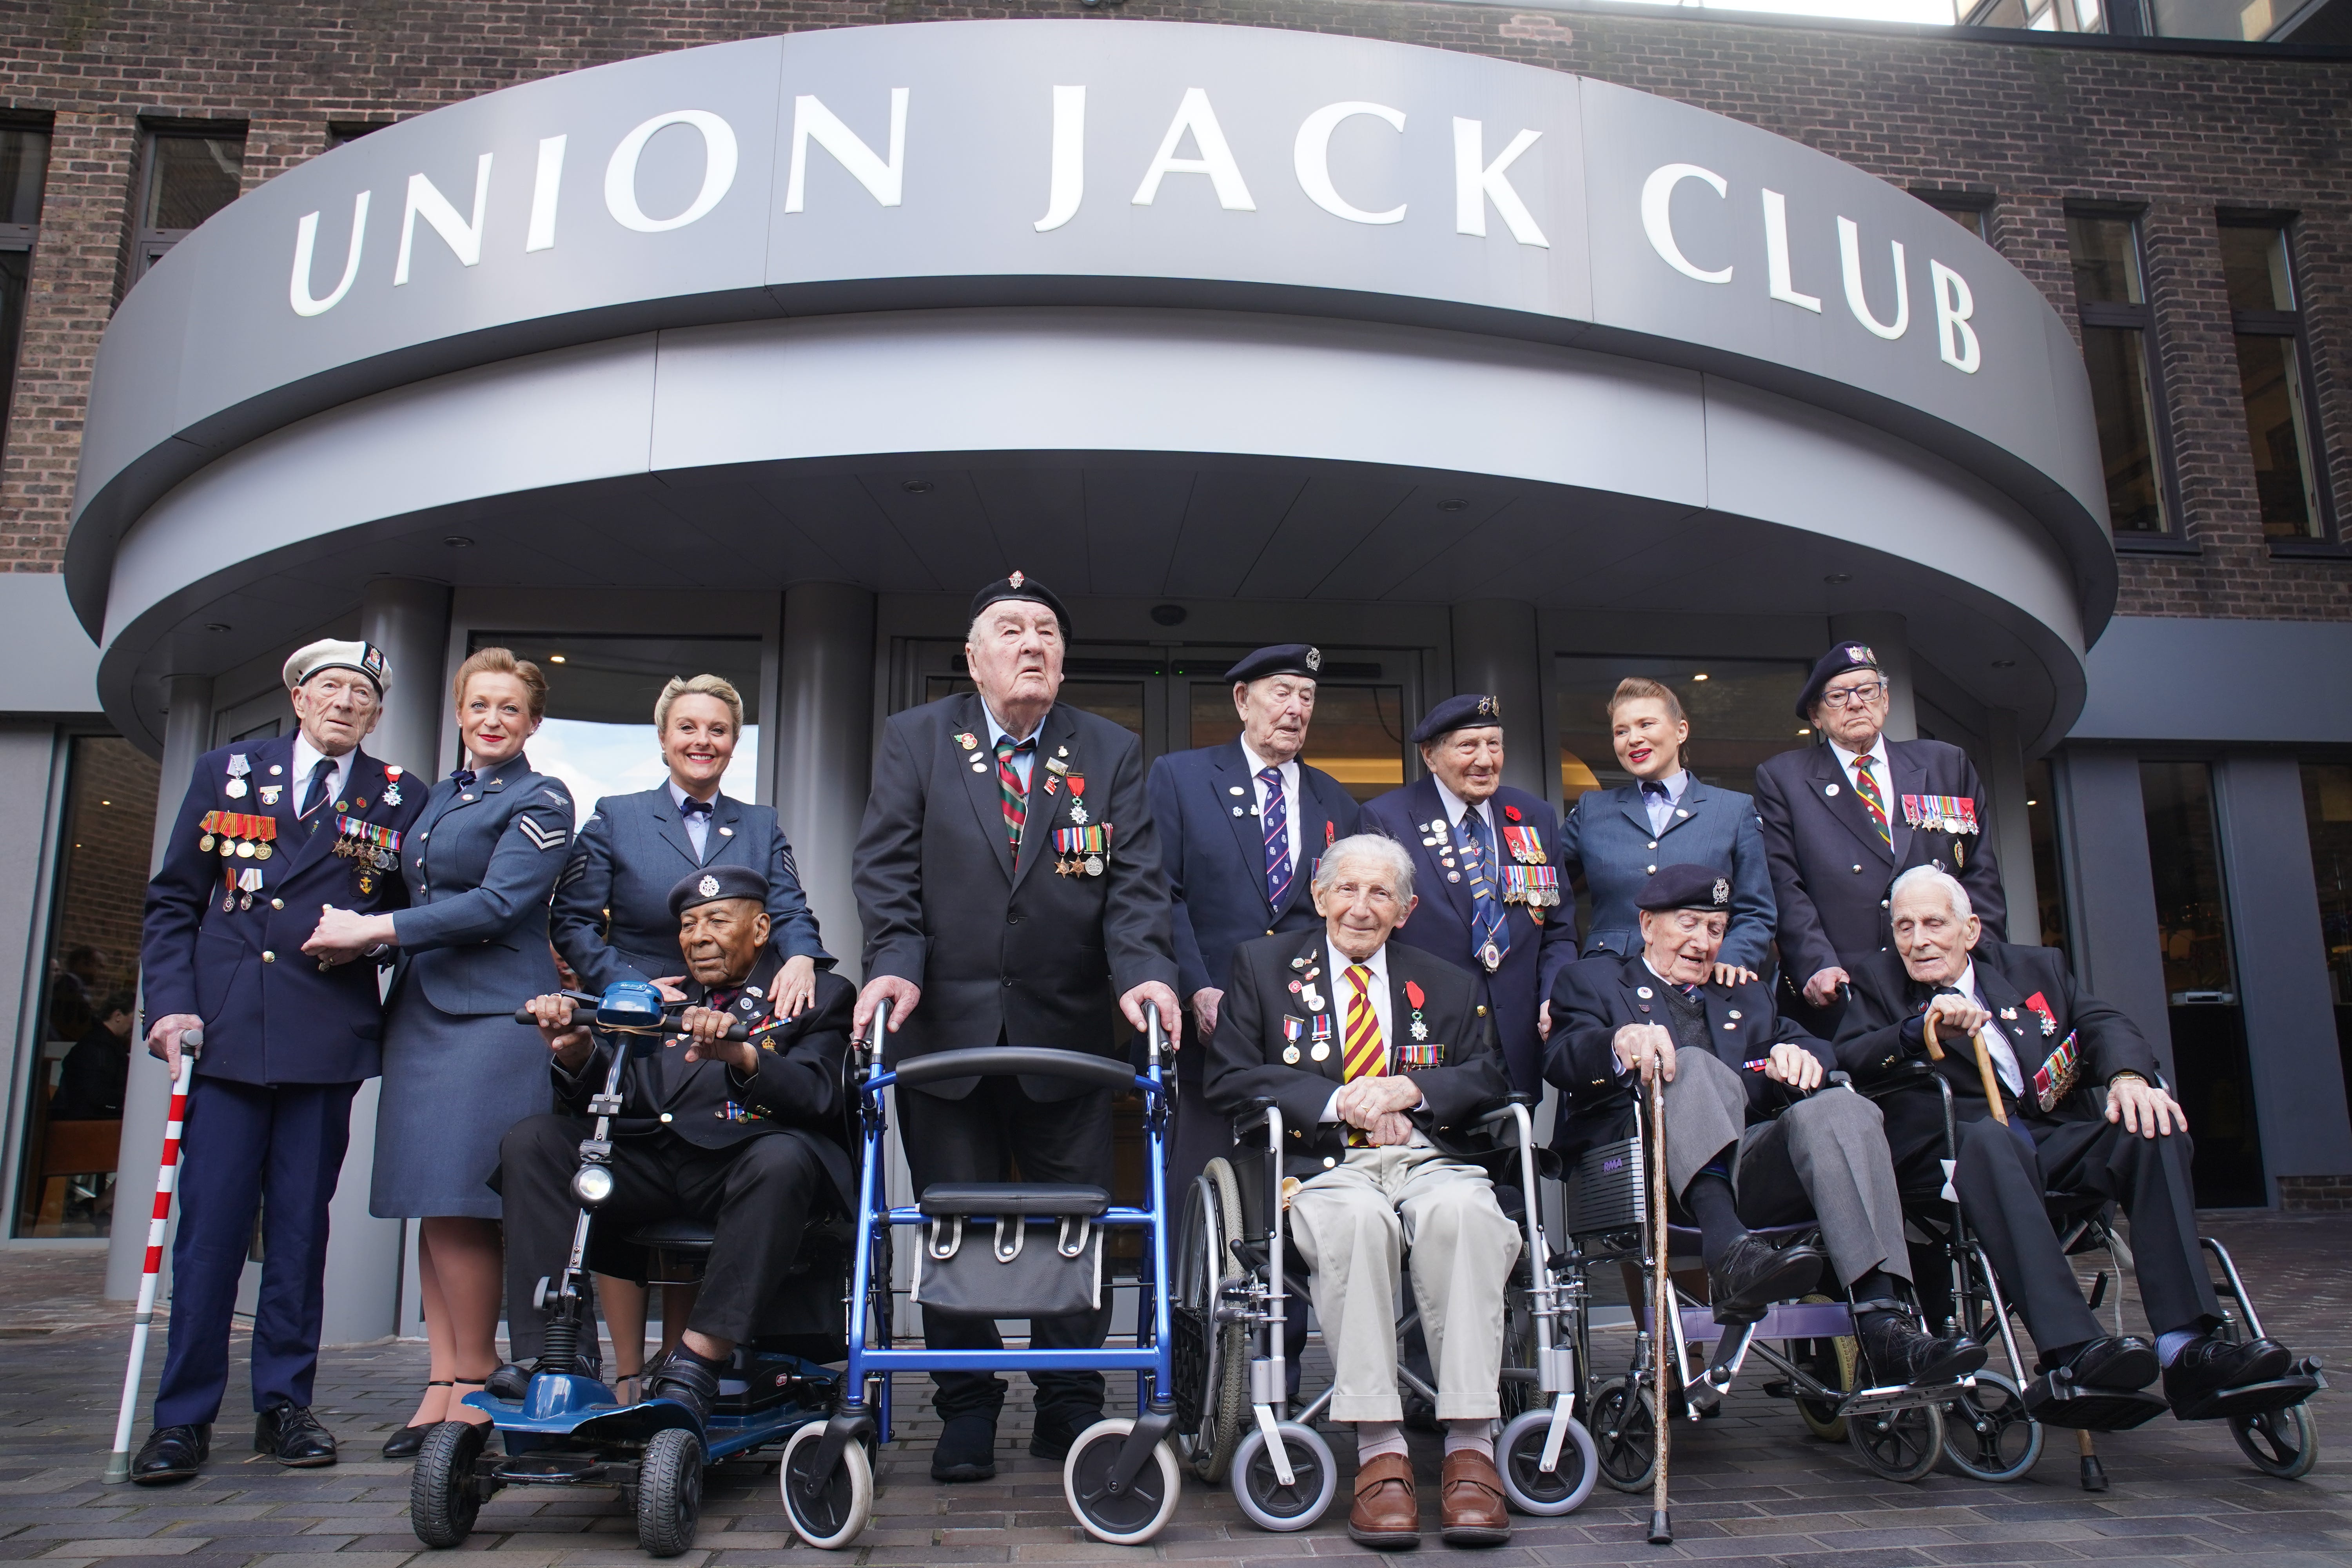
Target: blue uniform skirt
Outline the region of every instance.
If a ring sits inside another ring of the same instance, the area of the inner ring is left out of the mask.
[[[486,1184],[499,1164],[501,1139],[517,1121],[554,1109],[549,1053],[537,1029],[517,1025],[509,1015],[458,1016],[441,1012],[406,977],[393,996],[385,1026],[370,1211],[377,1218],[465,1216],[498,1219],[503,1215],[499,1195]]]

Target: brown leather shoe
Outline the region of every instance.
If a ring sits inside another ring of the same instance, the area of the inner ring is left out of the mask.
[[[1508,1542],[1511,1533],[1501,1480],[1490,1458],[1474,1450],[1465,1448],[1444,1458],[1441,1474],[1441,1537],[1448,1545],[1497,1545]]]
[[[1404,1456],[1383,1453],[1364,1463],[1357,1473],[1349,1525],[1349,1537],[1360,1545],[1381,1550],[1412,1549],[1419,1545],[1417,1500],[1410,1459]]]

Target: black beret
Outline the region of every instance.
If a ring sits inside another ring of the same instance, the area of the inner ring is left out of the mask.
[[[765,907],[770,889],[765,875],[751,867],[737,864],[720,864],[689,874],[675,884],[667,895],[671,917],[677,918],[687,909],[709,902],[731,900],[751,900]]]
[[[969,619],[976,620],[988,605],[1001,601],[1020,600],[1042,604],[1053,611],[1066,643],[1071,639],[1071,620],[1064,605],[1045,584],[1018,569],[978,590],[971,603]]]
[[[1873,650],[1866,645],[1854,642],[1838,644],[1816,662],[1797,701],[1795,711],[1798,719],[1809,721],[1829,681],[1851,670],[1864,668],[1883,672]]]
[[[1276,675],[1290,674],[1312,679],[1319,677],[1322,657],[1319,650],[1311,645],[1295,644],[1262,647],[1245,657],[1224,674],[1226,682],[1246,682]]]
[[[1636,900],[1639,910],[1662,911],[1687,909],[1729,911],[1732,894],[1731,883],[1725,874],[1712,867],[1686,863],[1664,866],[1646,877]]]
[[[1500,727],[1502,720],[1499,698],[1490,694],[1461,694],[1446,699],[1431,708],[1409,737],[1413,745],[1425,744],[1454,730],[1472,727]]]

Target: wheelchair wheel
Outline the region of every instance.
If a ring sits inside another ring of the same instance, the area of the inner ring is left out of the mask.
[[[1072,1443],[1063,1466],[1063,1486],[1068,1508],[1090,1535],[1111,1545],[1139,1545],[1155,1537],[1172,1515],[1181,1488],[1177,1461],[1166,1442],[1155,1444],[1150,1458],[1129,1485],[1114,1495],[1107,1488],[1133,1423],[1129,1417],[1105,1419],[1087,1428]]]
[[[1275,1468],[1263,1428],[1252,1428],[1235,1449],[1230,1473],[1230,1486],[1242,1510],[1261,1528],[1276,1532],[1295,1531],[1313,1525],[1329,1506],[1337,1489],[1337,1468],[1328,1444],[1311,1427],[1286,1422],[1276,1427],[1295,1478],[1290,1485],[1284,1485]]]
[[[1550,1409],[1529,1409],[1507,1425],[1496,1445],[1497,1468],[1509,1503],[1520,1512],[1541,1517],[1559,1516],[1573,1511],[1588,1499],[1601,1472],[1594,1439],[1580,1423],[1570,1418],[1554,1470],[1541,1469],[1542,1455],[1553,1416]]]
[[[1248,1326],[1241,1322],[1219,1323],[1216,1315],[1225,1278],[1237,1271],[1229,1247],[1242,1228],[1238,1184],[1229,1161],[1213,1159],[1186,1192],[1171,1307],[1173,1369],[1181,1454],[1196,1475],[1212,1485],[1223,1479],[1247,1415]]]
[[[1922,1405],[1847,1417],[1849,1441],[1866,1466],[1886,1479],[1908,1483],[1923,1479],[1933,1468],[1946,1447],[1941,1409],[1934,1405]]]
[[[1656,1419],[1654,1399],[1649,1387],[1633,1385],[1624,1376],[1607,1379],[1597,1387],[1591,1405],[1590,1433],[1596,1447],[1596,1459],[1601,1479],[1619,1491],[1640,1492],[1650,1489],[1656,1465]]]
[[[688,1429],[670,1428],[657,1433],[647,1444],[640,1463],[636,1506],[636,1524],[640,1546],[650,1557],[662,1558],[677,1556],[693,1547],[702,1500],[704,1450],[700,1436]]]
[[[1823,1386],[1843,1392],[1854,1387],[1859,1351],[1852,1335],[1831,1339],[1797,1342],[1790,1346],[1790,1359]],[[1793,1401],[1801,1422],[1813,1436],[1830,1444],[1847,1441],[1847,1421],[1838,1415],[1835,1403],[1799,1397]],[[1827,1302],[1831,1298],[1818,1294],[1805,1297],[1806,1302]]]
[[[2233,1417],[2228,1422],[2231,1436],[2250,1461],[2263,1473],[2284,1479],[2298,1479],[2311,1472],[2317,1456],[2315,1422],[2307,1405],[2297,1405],[2282,1409]]]
[[[2045,1430],[2026,1413],[2020,1390],[2010,1378],[1996,1373],[1978,1372],[1973,1389],[1965,1389],[1943,1406],[1943,1453],[1952,1468],[1969,1478],[1989,1483],[2018,1480],[2032,1471],[2042,1456]]]
[[[482,1500],[474,1479],[475,1462],[486,1447],[491,1428],[486,1425],[444,1421],[429,1429],[415,1463],[411,1483],[412,1526],[415,1536],[427,1547],[444,1549],[458,1547],[472,1532]]]
[[[827,1551],[845,1546],[861,1533],[871,1517],[874,1494],[871,1461],[864,1444],[853,1442],[844,1446],[838,1464],[811,1497],[805,1488],[827,1425],[814,1420],[798,1428],[785,1445],[779,1468],[779,1487],[784,1510],[794,1532],[809,1545]]]

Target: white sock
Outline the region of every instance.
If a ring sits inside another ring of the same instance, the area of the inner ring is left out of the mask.
[[[1475,1450],[1491,1462],[1494,1458],[1493,1424],[1487,1419],[1451,1420],[1444,1423],[1444,1455],[1449,1458],[1459,1450]]]
[[[2192,1330],[2176,1330],[2161,1333],[2158,1336],[2157,1350],[2160,1364],[2167,1367],[2174,1363],[2188,1346],[2203,1336],[2200,1331]]]
[[[1408,1456],[1409,1452],[1402,1424],[1398,1422],[1379,1423],[1360,1422],[1357,1424],[1359,1466],[1382,1455]]]

